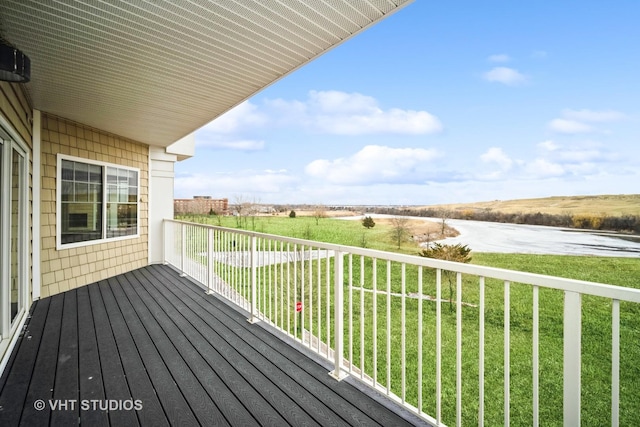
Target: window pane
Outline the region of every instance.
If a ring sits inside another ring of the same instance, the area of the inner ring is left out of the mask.
[[[109,203],[107,210],[108,220],[107,237],[115,237],[131,235],[135,235],[137,232],[137,205],[133,204],[121,204]]]
[[[102,226],[101,203],[62,203],[62,209],[61,238],[62,244],[100,239],[102,236]]]
[[[90,178],[89,181],[95,183],[102,183],[102,167],[95,165],[89,165]]]
[[[138,173],[135,171],[129,171],[129,177],[128,182],[130,186],[137,186],[138,184]]]
[[[84,183],[77,183],[79,182],[75,183],[75,201],[78,202],[87,202],[88,200],[88,184]]]
[[[88,182],[88,167],[89,165],[83,163],[75,162],[75,181],[78,182]]]
[[[73,162],[65,160],[62,160],[62,179],[65,180],[73,180],[74,176],[73,167]]]
[[[120,185],[118,189],[119,198],[118,202],[124,203],[128,202],[129,188],[128,186],[124,185]]]
[[[61,199],[63,202],[66,201],[73,201],[74,199],[74,186],[73,182],[67,181],[62,181],[61,195]]]
[[[101,188],[103,186],[95,184],[91,184],[89,187],[89,201],[92,202],[100,202],[102,201]]]
[[[129,188],[129,194],[128,201],[134,203],[138,202],[137,201],[137,187],[132,186],[130,187]]]
[[[107,201],[110,202],[117,202],[118,200],[118,189],[117,185],[110,184],[108,187]]]
[[[112,183],[117,183],[117,170],[116,168],[108,167],[107,170],[107,182],[111,184]]]
[[[60,175],[62,179],[60,196],[61,206],[60,218],[61,224],[60,235],[62,244],[102,239],[102,166],[78,162],[63,160]]]

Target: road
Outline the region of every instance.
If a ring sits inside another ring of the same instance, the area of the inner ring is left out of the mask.
[[[460,231],[460,236],[439,241],[448,244],[467,244],[473,251],[480,252],[546,254],[567,255],[585,255],[640,258],[640,236],[627,236],[620,234],[604,232],[578,230],[565,228],[460,220],[448,219],[446,224]],[[413,219],[422,219],[437,222],[442,220],[438,218],[409,217]],[[389,215],[379,215],[373,214],[372,217],[392,217]],[[363,217],[346,217],[344,219],[360,219]]]

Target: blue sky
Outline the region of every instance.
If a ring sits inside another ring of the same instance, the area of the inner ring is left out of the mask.
[[[196,132],[196,156],[176,165],[175,197],[182,198],[204,195],[271,203],[348,204],[405,204],[420,205],[570,195],[639,193],[640,184],[640,4],[637,0],[530,2],[496,1],[433,1],[419,0],[303,67]]]

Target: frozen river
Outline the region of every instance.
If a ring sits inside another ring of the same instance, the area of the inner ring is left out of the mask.
[[[474,221],[448,219],[446,223],[460,232],[459,236],[439,241],[448,244],[455,244],[459,243],[467,245],[475,252],[515,253],[574,255],[587,255],[640,258],[640,236],[628,236],[607,232],[587,231],[564,228]],[[421,219],[440,222],[440,218],[432,218],[410,217],[414,219]],[[372,217],[392,217],[389,215],[377,215],[373,214]],[[363,217],[352,217],[347,219],[360,219]]]

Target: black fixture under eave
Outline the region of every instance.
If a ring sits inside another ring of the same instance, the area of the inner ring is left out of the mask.
[[[0,80],[18,83],[25,83],[30,81],[30,59],[23,52],[12,46],[4,43],[0,43]]]

